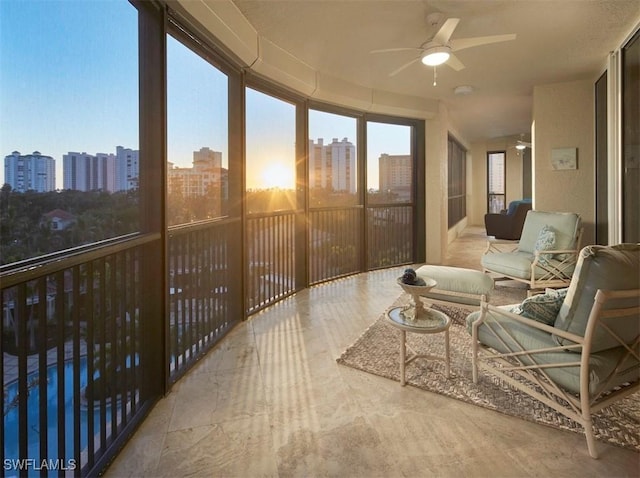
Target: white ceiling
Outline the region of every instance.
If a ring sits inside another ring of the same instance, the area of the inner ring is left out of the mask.
[[[446,103],[452,122],[467,141],[486,140],[530,132],[533,91],[535,85],[596,78],[605,70],[608,52],[618,48],[640,21],[640,0],[306,0],[231,0],[257,33],[317,71],[369,88],[422,98],[441,100]],[[435,12],[461,19],[451,39],[510,33],[517,34],[516,40],[471,48],[455,53],[466,67],[457,72],[446,66],[437,67],[437,86],[433,86],[433,69],[417,62],[391,78],[388,74],[416,56],[414,52],[402,52],[371,54],[369,50],[400,47],[419,47],[434,34],[437,28],[428,24],[426,16]],[[471,85],[475,91],[470,95],[455,96],[453,90],[458,85]],[[219,0],[202,0],[213,5]]]

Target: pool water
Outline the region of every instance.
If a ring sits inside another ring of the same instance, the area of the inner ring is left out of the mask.
[[[81,403],[76,405],[77,398],[73,396],[74,378],[73,362],[69,361],[64,363],[64,402],[59,408],[58,391],[58,374],[57,365],[52,365],[47,368],[47,388],[46,407],[47,429],[47,459],[52,460],[57,460],[61,463],[70,463],[76,454],[74,447],[74,408],[79,405],[80,452],[87,448],[88,436],[88,413],[86,404]],[[40,463],[40,387],[36,385],[28,392],[27,408],[28,457]],[[11,407],[5,415],[4,420],[4,450],[5,468],[8,460],[17,460],[19,456],[18,433],[19,410],[17,405]],[[5,387],[5,411],[18,392],[18,382],[14,381]],[[87,361],[85,356],[80,359],[79,381],[81,390],[85,388],[88,380],[87,373]],[[93,412],[94,417],[93,424],[95,435],[99,435],[101,430],[100,415],[100,403],[95,401]],[[60,449],[58,439],[58,430],[64,422],[64,450]],[[107,428],[110,423],[112,410],[110,404],[105,405]],[[39,372],[32,372],[27,379],[27,383],[37,383]],[[10,470],[5,470],[5,473],[10,474]]]

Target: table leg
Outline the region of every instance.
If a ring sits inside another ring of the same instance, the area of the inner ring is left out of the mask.
[[[400,359],[400,364],[401,386],[405,386],[406,382],[405,381],[406,356],[406,331],[401,329],[401,336]]]
[[[445,368],[446,377],[450,379],[450,356],[449,335],[449,329],[445,330]]]

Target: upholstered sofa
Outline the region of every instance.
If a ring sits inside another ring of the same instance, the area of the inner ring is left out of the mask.
[[[584,426],[590,456],[597,457],[591,422],[591,414],[640,388],[640,244],[622,244],[613,246],[587,246],[582,249],[569,287],[563,290],[549,290],[545,293],[528,298],[519,305],[495,307],[483,302],[481,310],[467,316],[467,325],[473,341],[473,379],[477,382],[479,370],[498,376],[506,382],[543,402]]]

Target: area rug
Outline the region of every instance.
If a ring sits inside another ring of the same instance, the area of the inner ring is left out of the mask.
[[[477,385],[472,382],[471,353],[471,339],[464,322],[468,312],[454,307],[436,307],[448,314],[452,319],[450,330],[450,345],[451,375],[449,380],[445,379],[443,362],[430,360],[416,360],[406,367],[406,380],[408,385],[534,422],[561,429],[584,434],[582,426],[558,413],[541,402],[509,386],[497,378],[484,373]],[[389,324],[383,313],[363,334],[360,338],[336,360],[340,364],[400,382],[399,359],[399,330]],[[636,393],[600,411],[593,416],[594,433],[597,440],[640,452],[640,393]],[[427,350],[431,353],[442,356],[444,352],[443,334],[417,334],[407,333],[407,343],[413,350]],[[403,293],[393,306],[405,305],[410,298]]]

